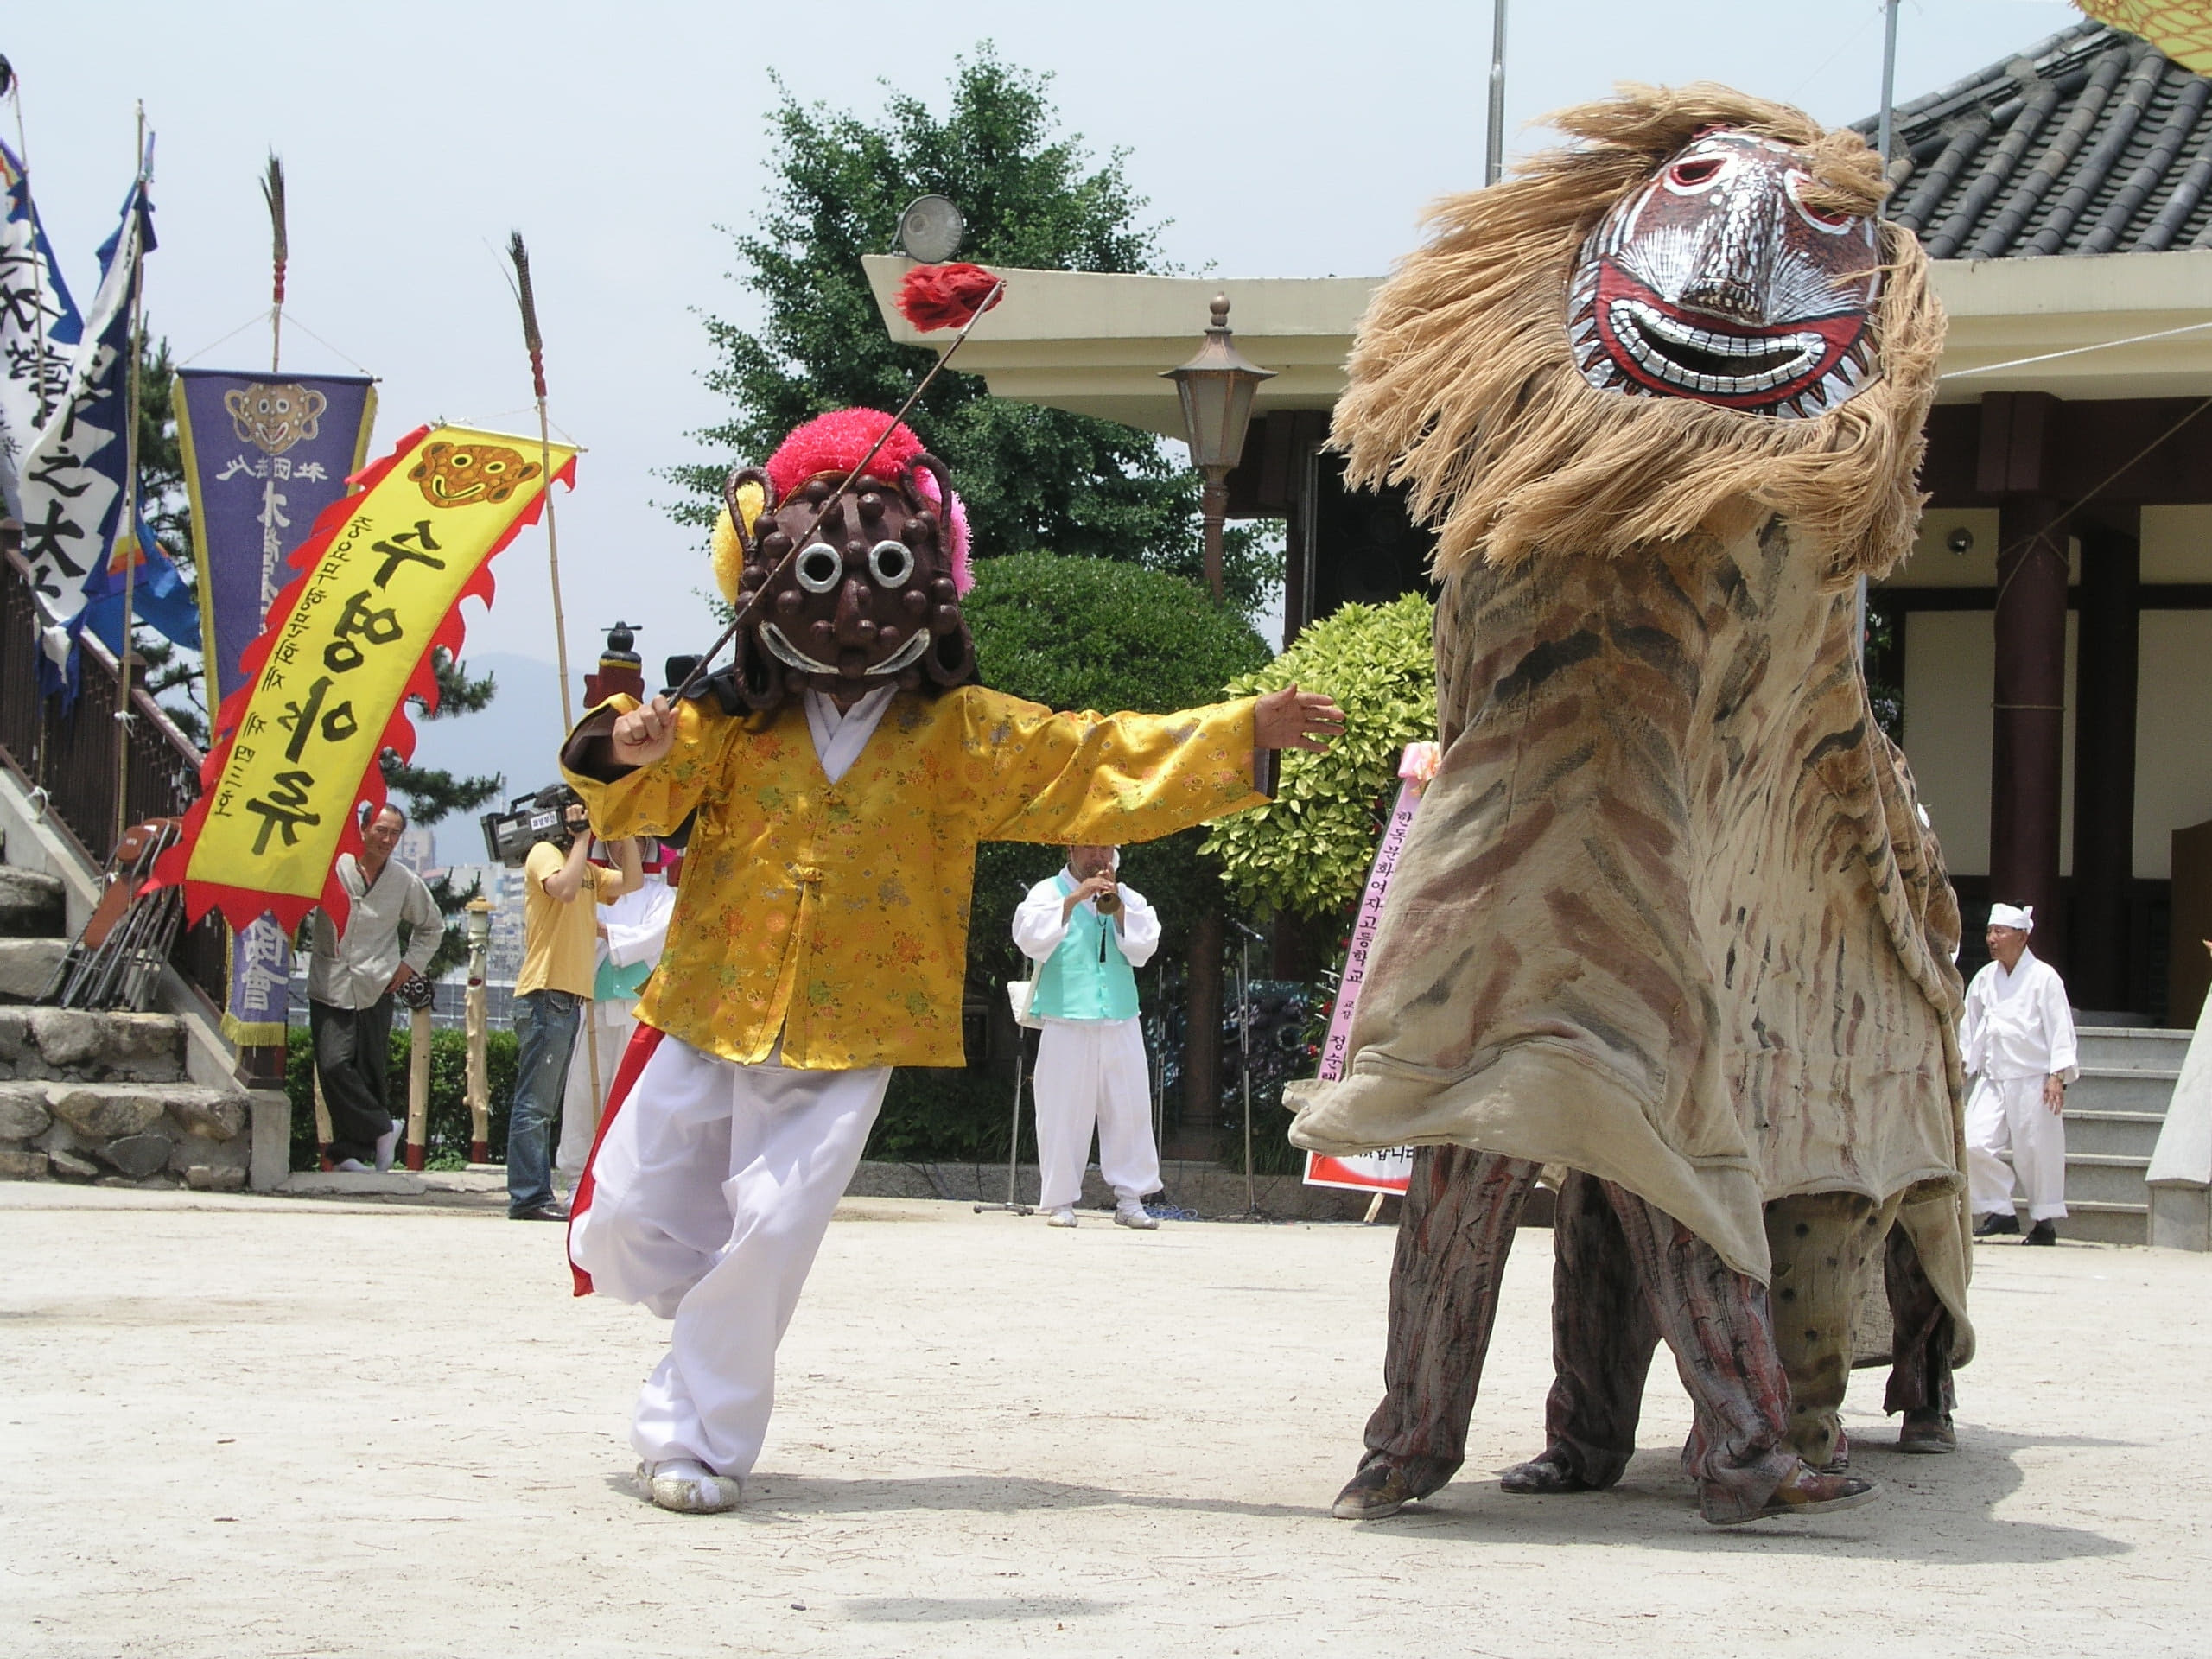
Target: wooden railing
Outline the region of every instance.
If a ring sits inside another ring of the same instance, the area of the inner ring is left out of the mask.
[[[59,699],[41,697],[37,679],[36,610],[29,575],[10,531],[0,549],[0,760],[26,786],[42,792],[48,823],[73,844],[91,868],[102,869],[115,843],[118,823],[181,815],[199,794],[200,753],[135,679],[131,686],[124,760],[118,776],[117,742],[119,671],[115,658],[89,633],[82,641],[79,693],[66,715],[59,711]],[[220,1011],[227,998],[226,929],[213,912],[181,936],[170,958],[182,977]],[[118,815],[118,785],[122,785],[124,813]]]

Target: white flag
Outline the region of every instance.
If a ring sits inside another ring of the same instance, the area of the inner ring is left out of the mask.
[[[11,516],[21,518],[20,461],[60,403],[82,332],[79,315],[57,269],[30,194],[29,181],[18,157],[0,143],[0,502]]]

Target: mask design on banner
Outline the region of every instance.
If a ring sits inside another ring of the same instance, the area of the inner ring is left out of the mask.
[[[1847,402],[1868,379],[1875,349],[1869,322],[1880,283],[1880,257],[1874,220],[1828,205],[1802,152],[1771,138],[1722,129],[1703,133],[1670,158],[1648,186],[1617,204],[1585,241],[1570,283],[1567,327],[1576,364],[1592,386],[1631,396],[1683,397],[1783,419],[1815,419]]]
[[[804,690],[864,691],[890,682],[906,690],[961,685],[975,678],[974,646],[958,601],[967,585],[965,518],[945,468],[905,425],[896,426],[862,474],[840,493],[836,486],[890,421],[876,411],[855,410],[823,416],[791,435],[766,466],[736,469],[724,488],[728,510],[717,529],[715,566],[725,595],[734,605],[757,592],[796,544],[799,555],[779,576],[760,618],[741,638],[733,690],[743,707],[763,710]]]
[[[264,383],[227,391],[223,399],[238,439],[253,442],[267,454],[282,454],[298,442],[317,438],[320,418],[328,404],[325,394],[297,383]]]
[[[497,445],[460,445],[437,441],[423,446],[423,457],[408,474],[410,480],[417,483],[424,498],[434,506],[449,508],[506,502],[520,486],[537,478],[541,468],[514,449]]]

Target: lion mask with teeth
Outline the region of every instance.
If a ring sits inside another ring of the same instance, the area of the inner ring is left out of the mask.
[[[1363,325],[1333,427],[1353,484],[1408,483],[1415,513],[1437,524],[1440,576],[1475,556],[1507,563],[1546,548],[1605,555],[1685,535],[1736,509],[1774,510],[1819,538],[1834,562],[1833,578],[1882,574],[1906,550],[1920,501],[1914,485],[1943,322],[1915,238],[1873,218],[1884,192],[1878,160],[1855,132],[1826,131],[1800,111],[1708,84],[1673,90],[1636,88],[1553,118],[1577,144],[1537,156],[1508,183],[1446,199],[1432,211],[1433,236],[1378,292]]]
[[[853,408],[818,416],[789,435],[764,466],[739,467],[729,475],[715,541],[714,566],[723,596],[735,606],[769,583],[774,589],[757,620],[740,637],[736,668],[718,677],[726,702],[763,711],[805,690],[851,694],[892,683],[906,690],[950,688],[975,678],[975,652],[958,602],[968,586],[966,516],[944,467],[906,426],[875,410]],[[838,486],[888,430],[863,472],[841,492]]]

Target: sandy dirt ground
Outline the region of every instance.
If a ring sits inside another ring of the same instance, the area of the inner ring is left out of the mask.
[[[624,1431],[630,1393],[658,1353],[658,1324],[638,1309],[568,1295],[558,1230],[472,1213],[0,1185],[0,1651],[11,1656],[1046,1655],[1911,1655],[2212,1654],[2210,1258],[2096,1247],[1982,1247],[1975,1289],[1984,1357],[1962,1376],[1961,1452],[1920,1460],[1887,1452],[1878,1373],[1855,1379],[1847,1421],[1886,1500],[1843,1515],[1717,1531],[1700,1523],[1675,1456],[1688,1414],[1669,1367],[1655,1368],[1637,1460],[1614,1493],[1536,1500],[1502,1495],[1494,1471],[1538,1449],[1548,1363],[1548,1235],[1522,1234],[1463,1478],[1397,1520],[1363,1526],[1327,1518],[1377,1391],[1390,1232],[1379,1227],[1188,1224],[1136,1236],[1089,1217],[1076,1232],[954,1205],[857,1200],[840,1212],[783,1351],[779,1414],[744,1510],[719,1518],[664,1515],[634,1494]]]

